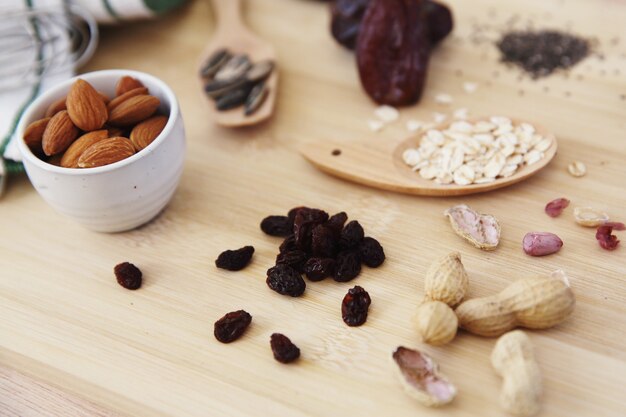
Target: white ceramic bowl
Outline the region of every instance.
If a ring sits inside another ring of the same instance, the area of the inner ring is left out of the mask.
[[[127,70],[104,70],[84,74],[64,82],[48,90],[34,101],[24,113],[16,132],[26,171],[34,187],[50,206],[91,230],[103,232],[117,232],[133,229],[151,220],[165,207],[172,197],[181,177],[186,146],[183,121],[177,100],[171,89],[162,81],[146,73]],[[63,168],[46,163],[33,154],[23,140],[23,132],[30,123],[43,117],[48,105],[66,95],[76,78],[83,78],[96,88],[113,98],[115,85],[120,77],[128,74],[138,79],[148,88],[150,93],[160,99],[161,103],[159,110],[160,114],[169,114],[169,119],[162,133],[147,147],[129,158],[106,166],[84,169]]]

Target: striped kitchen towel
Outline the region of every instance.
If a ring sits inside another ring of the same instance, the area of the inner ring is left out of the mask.
[[[70,78],[75,74],[76,64],[68,53],[67,62],[57,59],[59,51],[70,50],[71,44],[67,28],[74,24],[72,19],[69,19],[68,10],[79,10],[84,20],[91,24],[90,46],[82,56],[82,63],[90,57],[97,43],[97,28],[95,22],[107,24],[122,23],[129,20],[151,18],[167,12],[183,4],[187,0],[12,0],[6,1],[0,0],[0,195],[7,174],[22,171],[21,156],[14,139],[14,133],[22,113],[41,92],[63,80]]]

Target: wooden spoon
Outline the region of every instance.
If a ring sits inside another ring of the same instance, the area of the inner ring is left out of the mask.
[[[241,0],[210,0],[216,17],[216,30],[213,38],[206,47],[201,56],[199,68],[203,66],[206,61],[215,51],[225,48],[234,53],[247,54],[253,63],[268,60],[276,61],[276,56],[272,45],[262,40],[254,34],[246,27],[241,18]],[[269,89],[268,94],[262,105],[252,114],[247,117],[244,113],[244,106],[225,111],[217,111],[214,100],[206,96],[209,103],[209,115],[217,124],[228,127],[248,126],[261,122],[269,118],[273,113],[276,94],[278,77],[276,65],[270,76],[265,82]],[[202,86],[207,82],[199,75]]]
[[[524,165],[511,176],[497,179],[493,182],[484,184],[475,184],[463,186],[454,184],[445,185],[424,179],[403,162],[402,155],[407,148],[418,148],[421,135],[409,138],[398,144],[381,139],[342,142],[325,141],[305,143],[300,150],[303,156],[317,168],[327,173],[347,180],[381,189],[410,194],[430,196],[451,196],[464,195],[489,191],[517,183],[533,175],[546,166],[555,156],[557,149],[557,142],[553,134],[534,124],[537,133],[552,138],[552,144],[544,153],[544,157],[539,161],[531,165]],[[435,127],[440,130],[446,129],[450,122]]]

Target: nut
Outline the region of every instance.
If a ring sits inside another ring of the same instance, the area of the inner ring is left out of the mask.
[[[108,137],[108,130],[99,130],[86,133],[73,142],[70,146],[64,153],[59,164],[63,167],[68,168],[78,168],[78,160],[85,150],[95,143]]]
[[[87,82],[81,79],[77,79],[71,87],[66,100],[68,114],[75,126],[85,131],[91,131],[99,129],[103,126],[108,117],[108,113],[105,102],[99,93]]]
[[[144,87],[139,87],[128,91],[116,97],[107,104],[107,108],[109,113],[120,104],[125,101],[132,97],[140,95],[144,95],[148,94],[148,89]]]
[[[603,224],[609,220],[609,216],[605,213],[601,211],[595,209],[591,207],[576,207],[574,210],[574,215],[576,222],[580,225],[587,227],[597,227]]]
[[[45,116],[46,117],[51,117],[55,115],[57,113],[62,110],[66,110],[67,109],[66,104],[66,97],[63,97],[50,104],[46,111]]]
[[[462,303],[455,311],[458,318],[460,327],[472,333],[483,336],[492,337],[498,336],[518,326],[533,329],[543,329],[555,326],[563,321],[573,312],[575,305],[575,298],[566,277],[560,278],[556,275],[548,277],[534,277],[515,281],[498,294],[492,296],[468,300]]]
[[[120,137],[114,137],[101,140],[87,148],[82,154],[78,160],[78,168],[89,168],[102,166],[114,163],[133,155],[135,151],[133,146],[129,139]]]
[[[446,377],[440,374],[438,365],[425,353],[403,347],[398,347],[392,356],[398,368],[401,383],[406,393],[422,404],[430,407],[443,405],[452,401],[456,395],[457,389]]]
[[[568,171],[572,176],[577,177],[581,177],[585,175],[587,170],[585,164],[579,161],[574,161],[568,165]]]
[[[555,234],[547,232],[530,232],[525,235],[523,239],[523,249],[526,254],[533,256],[543,256],[555,253],[559,251],[563,245],[563,241]]]
[[[503,378],[503,383],[500,398],[500,403],[505,410],[515,416],[526,417],[538,414],[540,407],[539,403],[542,391],[542,379],[540,370],[535,358],[532,345],[527,335],[518,329],[505,334],[498,339],[491,355],[491,362],[497,374]]]
[[[461,260],[461,255],[457,252],[453,252],[435,261],[429,268],[426,274],[425,281],[425,299],[430,301],[434,300],[443,302],[453,308],[462,301],[466,293],[468,286],[468,277]]]
[[[479,214],[466,205],[461,204],[450,208],[443,213],[450,219],[451,225],[456,233],[477,247],[484,250],[495,250],[499,243],[500,233],[500,226],[497,220],[492,215]]]
[[[50,156],[64,152],[76,138],[78,135],[79,131],[72,122],[66,110],[62,110],[53,116],[48,123],[42,138],[42,145],[45,155]]]
[[[136,125],[132,130],[129,138],[138,152],[148,146],[162,131],[167,123],[169,117],[165,116],[154,116]]]
[[[42,144],[42,140],[44,132],[48,124],[52,117],[46,117],[46,118],[38,120],[30,124],[25,130],[23,137],[24,141],[33,153],[38,154],[43,153]]]
[[[144,87],[144,85],[137,79],[130,76],[122,76],[116,85],[115,90],[115,94],[117,98],[127,92],[137,88]]]
[[[144,120],[153,115],[160,104],[159,98],[149,95],[137,95],[126,100],[112,110],[108,122],[114,126],[129,126]]]
[[[453,310],[446,304],[440,301],[427,301],[418,307],[414,321],[416,329],[421,336],[423,342],[433,345],[442,345],[451,341],[456,335],[458,324],[458,320]]]

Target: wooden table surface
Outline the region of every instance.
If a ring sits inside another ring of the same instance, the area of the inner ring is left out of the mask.
[[[423,294],[423,276],[432,259],[459,250],[470,275],[470,297],[493,294],[512,280],[561,268],[568,271],[578,304],[571,318],[552,330],[529,332],[546,380],[542,416],[623,416],[626,411],[626,247],[604,252],[595,241],[594,230],[575,225],[571,207],[557,220],[543,214],[545,203],[560,196],[572,199],[572,206],[589,205],[606,211],[616,220],[626,221],[626,40],[623,29],[626,3],[617,1],[529,0],[523,2],[498,0],[450,1],[457,22],[454,34],[433,54],[427,87],[421,104],[401,110],[401,121],[375,134],[366,127],[375,107],[359,87],[353,55],[337,46],[329,37],[327,5],[308,0],[248,0],[244,11],[251,28],[276,46],[281,76],[276,116],[268,124],[254,128],[227,131],[211,124],[196,77],[197,57],[214,28],[208,2],[198,1],[162,20],[104,29],[98,53],[85,69],[128,68],[150,72],[166,81],[179,96],[187,128],[188,156],[182,182],[168,209],[150,224],[125,234],[93,234],[52,211],[24,179],[13,179],[0,207],[0,416],[126,415],[131,416],[381,416],[445,415],[503,416],[497,401],[500,383],[488,360],[495,341],[461,332],[451,344],[437,348],[420,344],[409,320]],[[473,114],[505,114],[540,123],[557,134],[560,148],[555,160],[540,174],[518,185],[495,192],[462,198],[421,198],[384,192],[340,181],[314,170],[297,152],[298,144],[315,139],[361,140],[365,146],[376,141],[400,141],[408,135],[403,123],[410,118],[430,120],[434,111],[447,113],[464,106]],[[289,299],[270,291],[265,284],[265,270],[272,264],[280,240],[264,235],[257,226],[265,215],[283,213],[297,204],[318,207],[334,212],[344,210],[382,243],[389,258],[379,270],[366,269],[355,282],[340,284],[330,281],[310,284],[303,298]],[[569,73],[534,81],[500,64],[493,45],[470,42],[470,36],[487,23],[502,29],[513,15],[521,26],[530,18],[536,27],[567,28],[597,39],[601,56],[590,57]],[[399,344],[422,349],[432,355],[460,391],[453,404],[440,411],[423,408],[402,392],[389,357]],[[442,215],[444,208],[463,202],[496,216],[504,227],[500,246],[493,254],[479,251],[455,236]],[[366,288],[374,299],[366,325],[348,329],[340,320],[339,307],[344,293],[356,283]],[[212,323],[226,312],[242,308],[253,314],[253,324],[241,340],[227,346],[212,337]],[[559,234],[566,244],[557,255],[531,259],[521,251],[521,239],[527,231],[550,231]],[[219,252],[247,244],[257,249],[251,266],[235,274],[215,269],[213,262]],[[276,331],[288,334],[303,352],[300,362],[286,367],[272,360],[268,339]],[[112,266],[127,259],[142,268],[146,282],[138,292],[125,291],[114,281]],[[584,178],[571,178],[565,167],[575,159],[587,163],[588,173]],[[433,96],[444,91],[455,98],[451,108],[435,104]],[[465,80],[480,84],[473,95],[462,91]]]

